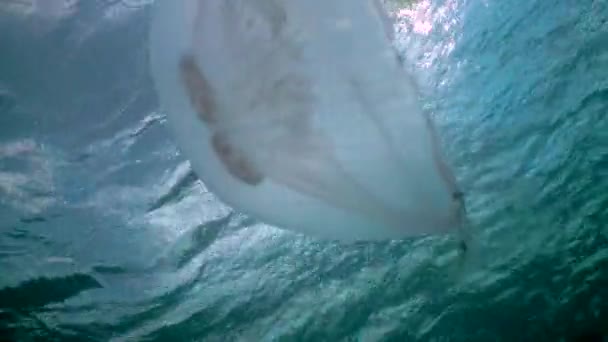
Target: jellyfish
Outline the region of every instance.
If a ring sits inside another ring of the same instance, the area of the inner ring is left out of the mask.
[[[161,104],[180,149],[189,160],[195,173],[218,198],[235,209],[270,225],[320,238],[349,242],[400,239],[415,236],[458,233],[466,250],[469,239],[463,196],[448,165],[444,160],[436,131],[430,118],[423,112],[414,80],[403,68],[393,44],[393,25],[379,0],[222,0],[156,1],[150,35],[150,59],[151,71]]]

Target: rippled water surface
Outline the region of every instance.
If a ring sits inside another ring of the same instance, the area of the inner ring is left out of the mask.
[[[382,243],[345,245],[319,241],[270,227],[227,208],[197,180],[169,134],[148,74],[146,43],[151,1],[11,0],[0,2],[0,340],[31,341],[233,341],[557,341],[588,333],[608,334],[608,2],[604,0],[555,1],[423,0],[412,6],[393,3],[399,49],[425,94],[425,107],[437,121],[449,157],[467,194],[468,207],[482,245],[478,270],[459,281],[453,278],[454,242],[447,238],[427,238]]]

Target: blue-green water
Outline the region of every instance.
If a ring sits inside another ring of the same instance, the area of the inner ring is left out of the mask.
[[[450,276],[455,251],[453,241],[443,238],[347,245],[319,241],[272,228],[234,212],[222,204],[197,181],[167,131],[148,75],[146,44],[150,7],[142,2],[125,7],[121,1],[77,1],[73,11],[16,13],[14,2],[0,2],[0,341],[471,341],[559,341],[592,332],[608,335],[608,30],[608,1],[421,1],[411,10],[398,11],[399,47],[425,92],[425,103],[440,128],[448,156],[467,194],[468,208],[482,244],[481,267],[459,283]]]

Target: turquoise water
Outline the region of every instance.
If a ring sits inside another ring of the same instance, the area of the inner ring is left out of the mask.
[[[608,334],[608,70],[608,1],[446,1],[420,2],[411,10],[398,11],[399,48],[422,86],[425,104],[440,128],[448,156],[466,193],[469,210],[482,246],[478,270],[457,282],[453,277],[454,241],[446,238],[427,238],[382,243],[345,245],[319,241],[269,227],[223,206],[195,177],[169,136],[147,73],[146,41],[149,5],[125,6],[119,1],[78,2],[73,11],[20,14],[12,7],[0,3],[0,340],[19,341],[343,341],[558,341],[589,333]]]

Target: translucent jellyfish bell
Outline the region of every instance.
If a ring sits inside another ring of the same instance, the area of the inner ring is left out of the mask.
[[[151,32],[151,67],[158,93],[180,147],[198,175],[219,198],[236,209],[275,226],[315,236],[344,241],[394,239],[417,235],[445,233],[459,229],[462,222],[462,203],[453,177],[442,160],[432,124],[422,112],[413,80],[403,71],[391,43],[393,29],[378,0],[313,0],[301,1],[279,0],[183,0],[157,2]]]

